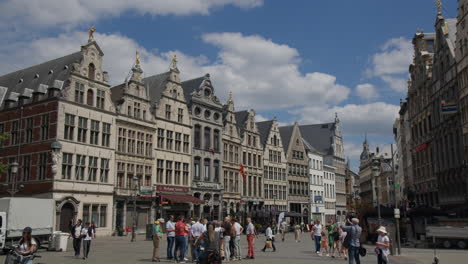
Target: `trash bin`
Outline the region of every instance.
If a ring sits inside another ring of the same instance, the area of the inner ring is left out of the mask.
[[[61,233],[60,231],[57,231],[53,232],[49,239],[48,244],[48,250],[56,250],[56,245],[55,247],[56,243],[57,235]]]
[[[55,250],[58,251],[66,251],[67,249],[68,240],[69,236],[69,233],[65,233],[59,232],[60,233],[56,234],[55,245]]]
[[[146,227],[146,240],[150,241],[151,240],[153,239],[153,225],[151,224],[147,224]]]

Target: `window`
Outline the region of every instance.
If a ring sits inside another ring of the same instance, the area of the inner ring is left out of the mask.
[[[88,89],[87,92],[87,105],[92,106],[94,106],[94,93],[92,89]]]
[[[166,119],[170,120],[171,118],[171,105],[166,104],[165,108],[166,110],[165,114],[166,118]]]
[[[38,169],[38,179],[41,180],[46,179],[47,165],[47,153],[41,153],[39,154]]]
[[[31,117],[26,119],[26,133],[25,142],[27,143],[31,143],[33,138],[32,139],[33,131],[33,118]]]
[[[18,121],[14,121],[12,122],[11,137],[11,145],[15,145],[19,143],[19,126],[18,128],[19,123]]]
[[[97,145],[98,145],[99,132],[99,128],[100,122],[95,120],[91,120],[90,137],[90,144]]]
[[[69,140],[73,140],[74,138],[75,119],[75,116],[70,114],[65,114],[65,124],[64,135],[64,139]]]
[[[166,136],[167,136],[166,143],[166,149],[171,150],[172,150],[173,142],[173,131],[167,131]]]
[[[78,142],[82,142],[84,143],[86,142],[87,126],[88,119],[83,117],[79,117],[78,124],[78,136],[77,138]]]
[[[134,116],[135,118],[139,119],[141,118],[140,114],[141,112],[141,108],[140,103],[136,102],[134,102],[134,112],[133,110]]]
[[[76,157],[76,178],[78,181],[82,181],[84,180],[85,168],[85,162],[86,156],[80,155],[77,154]]]
[[[135,131],[129,130],[128,133],[128,141],[127,152],[132,154],[135,153]]]
[[[23,162],[22,167],[23,165],[22,173],[23,181],[25,182],[29,181],[30,177],[30,168],[31,156],[29,155],[25,155],[27,156],[23,156]]]
[[[252,154],[253,158],[253,167],[256,167],[257,162],[256,155],[257,154]]]
[[[152,140],[152,135],[150,134],[146,134],[145,152],[145,155],[148,157],[152,157],[152,147],[153,149],[152,145],[153,141]]]
[[[248,153],[248,164],[247,162],[248,166],[250,166],[252,165],[252,154],[250,153]]]
[[[183,114],[184,112],[182,108],[179,108],[178,111],[178,122],[181,123],[183,122]]]
[[[126,129],[120,128],[119,127],[118,136],[118,151],[121,152],[125,152],[126,150]]]
[[[218,130],[214,130],[214,140],[213,138],[214,142],[213,141],[214,145],[214,148],[215,152],[219,152],[220,150],[220,131]]]
[[[164,160],[158,159],[157,162],[157,175],[156,173],[157,179],[157,183],[163,183],[164,166]]]
[[[99,222],[99,216],[98,211],[99,205],[92,205],[91,220],[91,221],[96,223],[97,225]]]
[[[234,157],[234,161],[235,163],[239,163],[239,147],[236,146],[235,148]]]
[[[182,134],[178,132],[176,132],[175,135],[175,151],[180,152],[181,150],[182,138]]]
[[[183,185],[187,186],[189,183],[189,163],[183,163]]]
[[[132,115],[132,107],[129,105],[128,104],[127,111],[127,115],[130,116]]]
[[[164,149],[164,139],[165,141],[164,135],[164,131],[165,133],[164,129],[158,128],[158,134],[157,143],[157,147],[162,149],[163,147]]]
[[[62,166],[62,179],[65,179],[70,180],[72,176],[73,160],[73,154],[69,153],[63,153]]]
[[[140,132],[138,132],[137,135],[137,154],[140,155],[144,155],[144,144],[145,134]]]
[[[106,227],[107,225],[107,205],[102,205],[100,206],[99,217],[99,227]]]
[[[89,166],[88,169],[88,181],[96,182],[97,176],[97,171],[98,167],[97,162],[98,159],[99,158],[90,156],[91,157],[88,157]]]
[[[200,173],[201,159],[199,157],[195,157],[194,160],[194,179],[196,180],[200,180]]]
[[[258,155],[258,167],[261,168],[261,155]]]
[[[104,109],[105,103],[104,105],[105,99],[105,91],[99,89],[97,90],[96,103],[96,107],[102,109]]]
[[[80,103],[84,103],[84,84],[77,82],[75,82],[75,102]]]
[[[210,181],[210,159],[205,159],[204,162],[204,177],[205,181]]]
[[[88,67],[88,78],[92,80],[96,79],[95,78],[95,73],[96,69],[94,64],[92,63],[90,63]]]
[[[123,163],[118,162],[117,165],[117,185],[119,188],[123,188],[124,186],[124,178],[125,168],[125,164]]]
[[[172,161],[166,161],[166,184],[172,184]]]
[[[45,114],[41,116],[41,131],[40,129],[41,140],[47,140],[49,136],[49,114]]]
[[[152,174],[152,167],[150,166],[145,166],[145,186],[151,186],[152,184],[152,178],[151,180]]]
[[[200,149],[201,147],[201,126],[199,125],[195,125],[194,132],[194,148]]]
[[[220,172],[220,164],[219,160],[215,160],[214,163],[214,182],[219,182]]]
[[[175,185],[180,185],[182,180],[181,177],[181,162],[175,162],[174,179],[175,177]]]
[[[109,159],[101,158],[100,176],[100,182],[106,183],[108,182],[109,170]]]
[[[0,134],[3,134],[5,131],[4,132],[5,128],[5,124],[3,123],[1,123],[0,126]],[[3,142],[4,144],[3,140],[0,140],[0,146],[3,146]]]
[[[102,140],[101,145],[105,147],[109,147],[110,145],[111,128],[111,124],[103,122],[102,129]]]
[[[83,204],[83,219],[82,219],[84,223],[89,222],[90,222],[90,215],[89,217],[90,209],[90,205],[88,204]]]
[[[206,150],[209,150],[211,146],[211,129],[209,127],[205,127],[204,130],[204,134],[205,146],[204,146]]]
[[[189,153],[189,145],[190,141],[189,136],[188,134],[184,134],[183,137],[184,142],[183,143],[183,152],[185,153]]]

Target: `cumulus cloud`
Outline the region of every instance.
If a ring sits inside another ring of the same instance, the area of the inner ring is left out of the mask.
[[[263,0],[174,0],[170,1],[164,0],[135,0],[131,1],[125,0],[59,0],[7,0],[0,3],[0,22],[12,24],[12,20],[16,23],[32,26],[49,26],[68,27],[77,25],[83,23],[88,23],[96,21],[100,19],[118,16],[126,12],[134,12],[140,15],[189,15],[196,14],[207,15],[214,9],[229,5],[235,6],[241,8],[254,8],[263,5]]]
[[[364,83],[366,84],[361,84],[356,86],[356,92],[358,96],[364,99],[368,100],[377,98],[379,95],[375,86],[369,83]]]

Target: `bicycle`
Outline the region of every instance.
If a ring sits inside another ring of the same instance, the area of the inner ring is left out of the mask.
[[[6,256],[4,264],[23,264],[27,259],[31,260],[31,264],[35,258],[41,258],[41,256],[35,254],[27,255],[26,256],[21,254],[15,247],[10,246],[5,248],[6,254]]]

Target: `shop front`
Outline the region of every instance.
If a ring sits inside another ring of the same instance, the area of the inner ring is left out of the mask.
[[[156,187],[157,195],[157,217],[167,219],[172,215],[175,217],[177,217],[181,215],[187,217],[193,217],[194,213],[194,207],[201,207],[199,206],[205,203],[205,202],[196,197],[190,195],[190,189],[186,187],[169,186],[160,185]]]
[[[222,200],[223,189],[219,183],[198,182],[194,182],[192,190],[194,197],[203,201],[204,204],[194,205],[194,211],[193,216],[199,218],[204,218],[210,220],[221,220],[224,213],[224,208]]]

